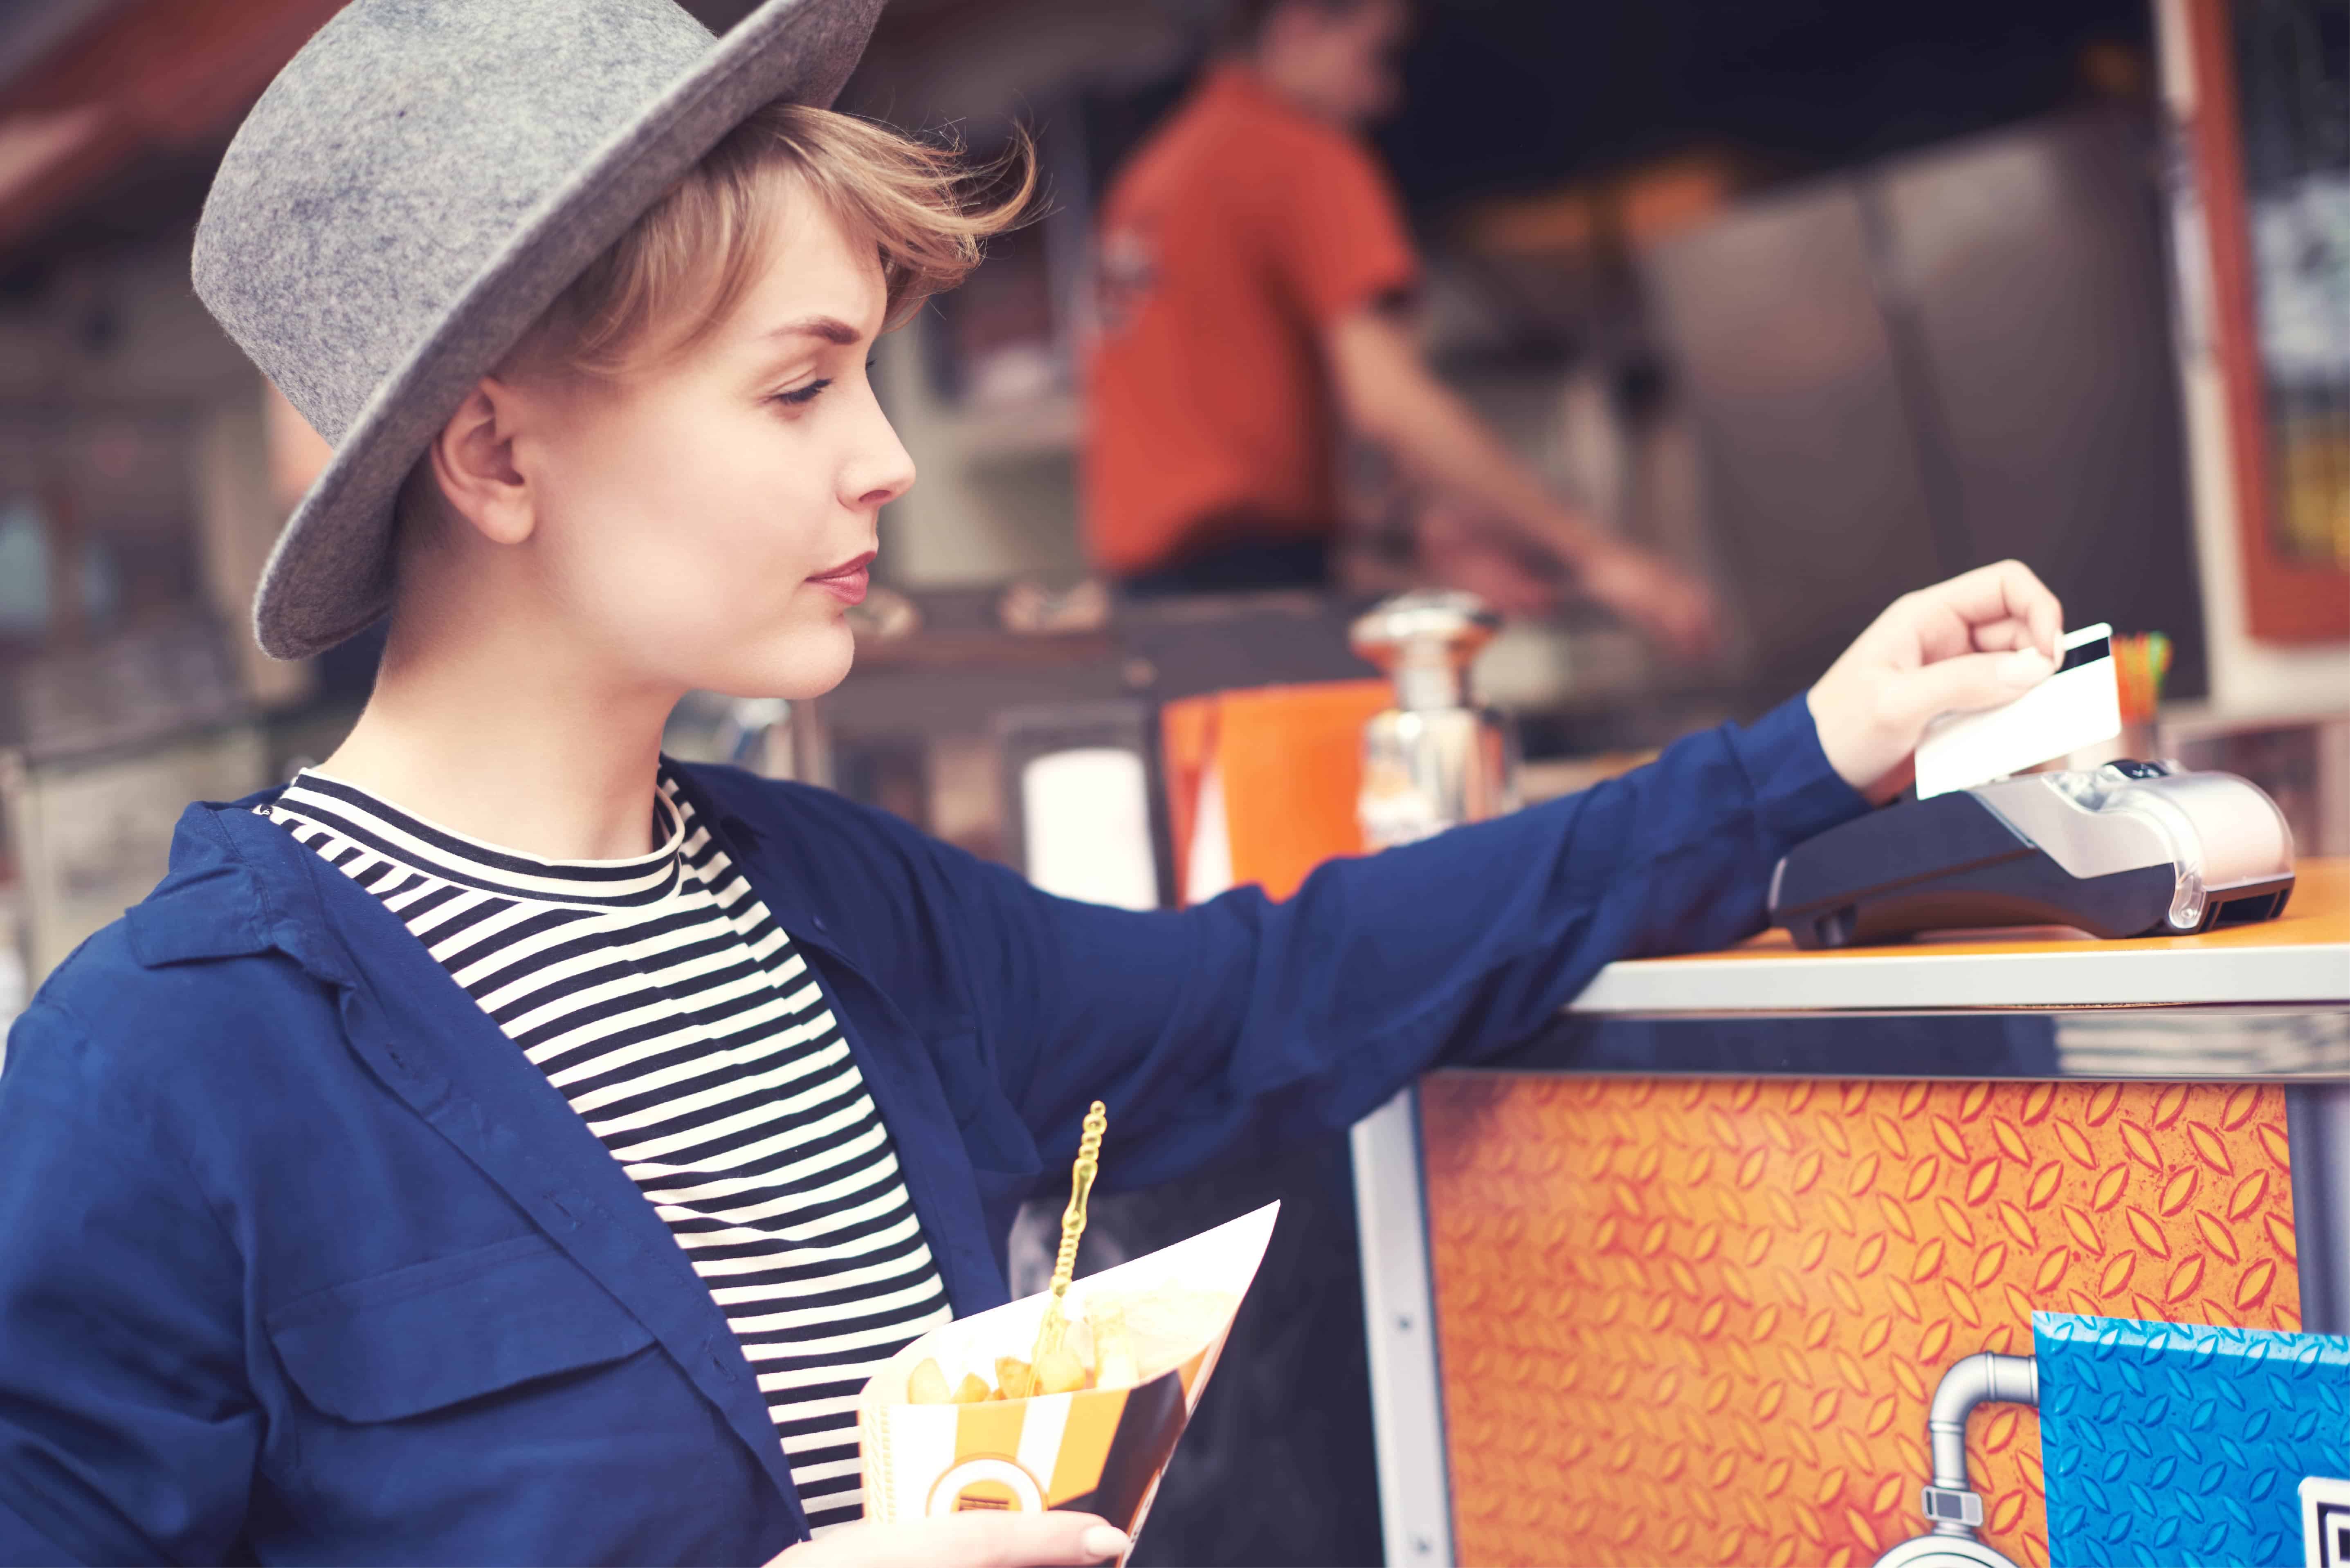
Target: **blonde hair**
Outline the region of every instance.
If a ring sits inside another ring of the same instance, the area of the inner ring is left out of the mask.
[[[930,296],[955,286],[980,263],[986,240],[1019,223],[1030,212],[1037,182],[1033,148],[1023,134],[999,161],[973,163],[954,145],[919,140],[877,123],[825,109],[781,102],[766,106],[733,130],[576,279],[530,328],[500,369],[546,369],[607,379],[691,349],[725,318],[754,279],[758,259],[785,201],[800,194],[818,200],[857,243],[870,244],[879,254],[888,302],[886,327],[900,326]],[[404,482],[395,510],[403,545],[421,544],[441,533],[446,509],[427,452]]]
[[[999,161],[974,165],[955,146],[918,140],[878,123],[802,105],[775,103],[739,125],[576,280],[525,337],[516,357],[597,376],[616,376],[641,360],[690,350],[723,320],[754,279],[754,269],[786,193],[811,194],[851,234],[879,251],[888,298],[888,326],[899,326],[930,296],[956,286],[979,263],[986,239],[1017,224],[1028,212],[1036,182],[1033,153],[1024,138]]]

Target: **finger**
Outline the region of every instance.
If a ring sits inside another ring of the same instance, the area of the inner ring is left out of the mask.
[[[1937,605],[1955,612],[1970,626],[2012,618],[2023,620],[2032,629],[2033,644],[2054,659],[2063,627],[2062,604],[2029,567],[2017,560],[2006,560],[1970,571],[1926,590],[1924,595]]]
[[[2022,618],[2011,618],[1975,626],[1970,630],[1972,647],[1975,651],[1995,652],[2035,646],[2034,633],[2029,623]]]
[[[2021,597],[2026,605],[2025,618],[2033,631],[2033,645],[2054,661],[2060,660],[2060,649],[2064,626],[2063,607],[2056,595],[2022,563],[2012,563],[2022,581],[2010,599]]]
[[[2010,615],[2022,618],[2032,629],[2033,645],[2054,660],[2057,658],[2064,626],[2062,606],[2054,594],[2021,561],[2009,560],[1995,564],[1993,569],[1999,576],[2002,597]]]
[[[1115,1559],[1128,1550],[1128,1537],[1097,1515],[1056,1511],[1039,1513],[970,1512],[953,1516],[955,1526],[967,1536],[969,1552],[951,1556],[947,1560],[972,1564],[974,1568],[1074,1568]]]
[[[1979,711],[2010,701],[2054,672],[2054,663],[2033,648],[2020,650],[1968,654],[1945,659],[1904,675],[1896,700],[1896,708],[1918,728],[1941,713]]]

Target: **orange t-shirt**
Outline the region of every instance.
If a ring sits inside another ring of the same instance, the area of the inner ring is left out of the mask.
[[[1123,576],[1166,565],[1195,543],[1198,527],[1222,514],[1244,514],[1293,538],[1326,535],[1335,524],[1337,411],[1321,340],[1337,319],[1415,283],[1418,266],[1394,191],[1367,148],[1344,132],[1284,103],[1237,67],[1217,69],[1149,140],[1114,182],[1103,210],[1099,337],[1090,359],[1085,490],[1087,535],[1097,566]]]

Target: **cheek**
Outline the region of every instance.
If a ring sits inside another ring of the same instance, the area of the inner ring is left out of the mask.
[[[731,421],[723,417],[682,418],[607,431],[582,450],[557,500],[557,535],[549,553],[556,589],[607,649],[642,670],[711,687],[805,682],[792,665],[845,663],[847,639],[837,601],[804,587],[806,577],[837,563],[822,556],[833,500],[822,464],[794,453],[792,442],[754,416]]]
[[[671,580],[666,589],[700,604],[714,632],[732,637],[748,634],[795,599],[804,578],[835,563],[821,558],[831,495],[816,463],[794,458],[790,442],[754,430],[734,444],[707,441],[689,465],[673,465],[662,487],[664,521],[655,558],[641,565]]]

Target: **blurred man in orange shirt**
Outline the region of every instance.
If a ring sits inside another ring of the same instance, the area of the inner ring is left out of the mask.
[[[1410,24],[1408,0],[1236,0],[1224,57],[1128,162],[1106,201],[1101,244],[1101,331],[1092,358],[1085,487],[1087,537],[1096,563],[1138,596],[1326,584],[1339,512],[1335,458],[1347,428],[1380,444],[1403,471],[1496,523],[1510,543],[1555,556],[1583,590],[1684,657],[1713,646],[1717,616],[1711,592],[1659,558],[1610,537],[1555,497],[1427,367],[1405,316],[1419,271],[1396,193],[1360,133],[1393,108],[1400,91],[1396,61]],[[1470,530],[1442,545],[1423,529],[1424,569],[1522,611],[1544,607],[1549,591]]]

